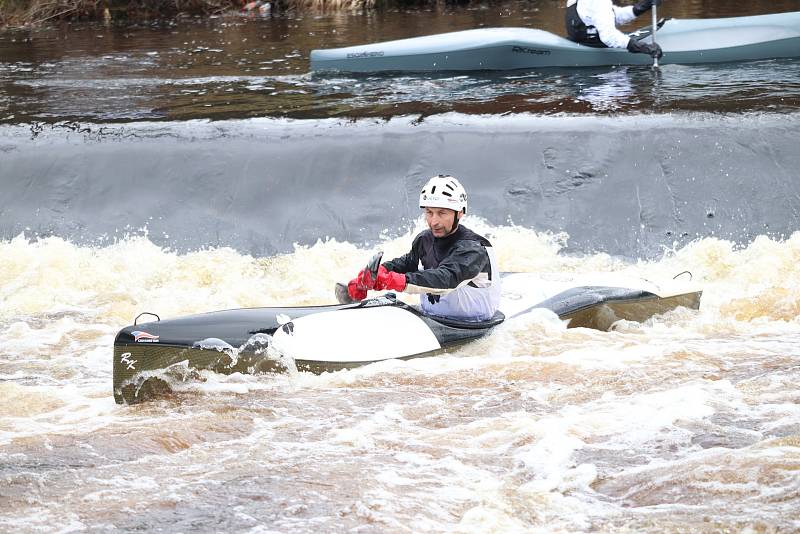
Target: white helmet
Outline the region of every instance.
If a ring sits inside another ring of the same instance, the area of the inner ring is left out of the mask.
[[[451,209],[457,212],[463,211],[466,215],[467,205],[467,192],[457,179],[452,176],[440,174],[429,179],[423,188],[420,195],[419,204],[420,208],[431,207],[435,207]]]

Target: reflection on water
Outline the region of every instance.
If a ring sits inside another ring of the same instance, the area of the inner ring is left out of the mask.
[[[800,103],[800,72],[794,59],[729,65],[663,67],[656,82],[650,68],[550,69],[530,72],[453,74],[409,76],[363,76],[309,75],[307,58],[312,48],[333,47],[463,29],[496,26],[529,26],[562,34],[563,14],[560,3],[540,1],[503,3],[418,11],[378,11],[323,14],[281,14],[252,20],[228,17],[199,21],[184,20],[167,24],[108,27],[86,25],[0,33],[0,115],[0,122],[76,120],[117,121],[152,119],[235,118],[273,116],[300,118],[339,116],[348,117],[439,113],[449,111],[472,113],[532,112],[536,113],[688,110],[729,111],[796,109]],[[797,9],[796,2],[726,3],[724,12],[706,2],[675,0],[662,8],[662,15],[686,18],[743,15]],[[617,92],[629,83],[624,95]]]
[[[588,102],[595,111],[617,111],[627,106],[635,106],[640,102],[631,80],[632,76],[627,67],[623,67],[611,71],[598,74],[593,78],[592,82],[579,90],[577,95],[578,99]]]

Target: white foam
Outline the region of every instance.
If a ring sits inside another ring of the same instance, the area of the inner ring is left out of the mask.
[[[484,339],[436,357],[387,362],[319,376],[301,372],[285,376],[174,372],[177,398],[138,407],[116,406],[111,396],[111,348],[116,331],[146,309],[170,317],[224,308],[331,303],[333,283],[352,277],[375,250],[384,249],[388,257],[405,251],[415,230],[367,249],[334,241],[322,241],[281,256],[257,259],[226,248],[181,254],[154,246],[146,237],[128,238],[106,247],[81,247],[57,238],[0,241],[0,389],[6,401],[0,420],[0,453],[5,463],[24,465],[25,459],[7,451],[40,450],[56,463],[63,461],[58,438],[93,447],[99,458],[112,455],[95,435],[130,435],[132,450],[158,428],[182,428],[194,438],[187,449],[171,453],[147,450],[125,464],[126,475],[76,470],[87,502],[126,503],[135,496],[145,505],[191,498],[193,488],[225,487],[241,497],[224,473],[238,470],[241,481],[257,475],[309,480],[322,507],[314,518],[283,518],[281,525],[322,524],[343,509],[355,515],[354,526],[373,520],[389,529],[428,531],[584,531],[623,517],[640,518],[659,509],[746,523],[748,506],[788,531],[792,524],[778,502],[793,506],[791,467],[796,456],[795,428],[800,422],[796,390],[800,335],[799,234],[783,242],[761,238],[744,249],[716,239],[702,239],[657,261],[628,264],[601,254],[581,258],[562,255],[565,236],[545,235],[511,226],[494,227],[473,217],[471,227],[491,235],[497,249],[534,252],[500,254],[501,269],[572,275],[600,271],[660,279],[689,268],[705,290],[701,311],[677,310],[641,324],[619,322],[611,333],[568,328],[550,312],[536,310],[505,322]],[[50,526],[73,528],[74,499],[43,519],[33,519],[40,511],[32,505],[0,523],[4,528]],[[700,490],[714,496],[717,513],[688,502],[666,503],[667,497],[684,489],[683,500]],[[737,469],[766,472],[765,478],[743,481],[724,478]],[[647,502],[647,486],[658,503],[622,509],[621,501]],[[204,339],[208,350],[238,351],[220,340]],[[153,473],[170,473],[170,481],[152,489]],[[120,258],[140,257],[135,269]],[[352,495],[335,490],[338,486],[358,488]],[[46,484],[63,483],[44,473]],[[257,338],[251,344],[269,345],[269,339]]]

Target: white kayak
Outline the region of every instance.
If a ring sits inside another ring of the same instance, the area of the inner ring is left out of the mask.
[[[537,29],[508,27],[476,29],[342,48],[313,50],[310,57],[311,71],[372,72],[416,72],[530,69],[546,67],[580,67],[626,65],[652,65],[652,60],[647,54],[633,54],[624,49],[599,48],[581,45],[549,32]],[[755,16],[707,19],[673,19],[662,21],[656,39],[665,54],[659,64],[689,64],[745,61],[800,56],[800,11]],[[648,28],[630,34],[634,39],[650,39]]]
[[[115,338],[113,362],[113,391],[116,402],[137,402],[167,388],[165,373],[172,367],[211,370],[222,373],[253,373],[283,371],[291,365],[300,371],[323,372],[351,368],[379,361],[437,355],[449,348],[483,337],[505,320],[539,309],[549,310],[571,326],[607,330],[617,320],[642,321],[681,306],[693,309],[699,308],[702,291],[684,277],[659,283],[612,273],[579,276],[543,275],[532,273],[503,273],[502,278],[503,289],[499,312],[489,321],[461,321],[428,315],[388,294],[349,304],[299,307],[235,309],[136,324],[123,328]]]

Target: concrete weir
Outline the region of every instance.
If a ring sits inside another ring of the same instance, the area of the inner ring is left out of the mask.
[[[449,113],[420,120],[406,117],[383,121],[257,119],[213,122],[41,125],[0,126],[0,237],[57,235],[78,242],[95,242],[147,228],[152,241],[183,251],[208,246],[229,246],[254,255],[269,255],[326,237],[358,243],[374,242],[383,229],[402,231],[417,217],[416,195],[428,175],[444,172],[458,176],[470,192],[471,213],[495,224],[511,223],[544,231],[567,231],[571,253],[603,252],[629,257],[654,257],[666,247],[711,235],[746,243],[758,235],[789,235],[800,226],[800,151],[800,117],[796,114],[752,114],[734,115],[690,114],[613,117],[468,116]]]

